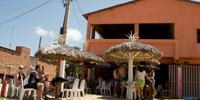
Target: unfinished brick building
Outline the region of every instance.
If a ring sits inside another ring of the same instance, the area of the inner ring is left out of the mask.
[[[25,66],[25,67],[24,71],[26,75],[32,70],[34,69],[36,64],[40,64],[44,66],[45,70],[49,76],[50,81],[54,76],[55,78],[56,67],[56,63],[40,59],[33,57],[30,56],[30,49],[22,46],[18,46],[17,45],[16,50],[13,50],[3,47],[0,46],[0,73],[4,73],[4,67],[6,70],[6,74],[11,74],[11,75],[17,72],[18,70],[18,66],[21,65]]]

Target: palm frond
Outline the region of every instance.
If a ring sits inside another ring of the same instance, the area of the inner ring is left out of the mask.
[[[65,37],[65,35],[59,34],[55,34],[56,38],[55,36],[56,40],[54,41],[58,41],[58,44],[63,44]]]
[[[87,48],[88,44],[85,40],[82,40],[81,44],[81,48],[85,53],[86,50],[86,46]]]
[[[138,33],[132,34],[132,32],[131,30],[131,34],[127,35],[125,35],[129,38],[129,42],[135,42],[135,40],[139,39]]]

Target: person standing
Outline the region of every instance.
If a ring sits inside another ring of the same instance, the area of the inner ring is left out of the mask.
[[[154,83],[152,84],[155,85],[155,78],[154,80],[155,76],[155,71],[151,68],[154,66],[150,67],[149,66],[149,71],[150,71],[149,76],[150,80]]]
[[[119,71],[118,73],[119,69],[119,68],[115,69],[113,72],[114,80],[114,84],[113,95],[114,97],[118,97],[118,93],[117,93],[119,90]]]
[[[127,78],[127,64],[126,63],[122,63],[121,67],[119,68],[120,82],[123,83],[125,83]],[[121,97],[119,98],[124,98],[124,96],[125,86],[122,84]]]
[[[140,66],[138,66],[138,70],[139,71],[135,72],[135,76],[134,80],[137,80],[135,81],[136,83],[137,93],[139,100],[141,100],[141,97],[143,99],[144,98],[143,95],[143,88],[145,84],[145,77],[151,82],[152,82],[149,78],[145,70]]]
[[[151,68],[155,66],[151,66],[150,68],[149,66],[149,72],[150,70],[149,76],[150,80],[154,83],[153,84],[152,88],[156,88],[154,87],[155,85],[155,78],[154,80],[155,76],[155,71]],[[153,94],[153,98],[154,100],[154,96]]]
[[[37,100],[43,100],[42,97],[42,96],[44,85],[43,83],[39,83],[39,80],[40,82],[43,78],[44,76],[43,74],[40,78],[38,74],[42,72],[42,66],[40,65],[36,65],[36,66],[35,70],[34,70],[28,74],[25,78],[24,83],[24,88],[32,88],[37,89]]]

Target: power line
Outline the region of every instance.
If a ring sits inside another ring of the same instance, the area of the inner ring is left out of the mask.
[[[83,27],[80,23],[76,15],[75,8],[73,4],[72,2],[72,4],[73,10],[77,21],[80,26],[85,30],[87,29]]]
[[[20,1],[14,2],[5,4],[1,4],[0,6],[2,7],[3,6],[8,6],[9,5],[18,3],[22,1],[28,1],[26,0],[22,0]]]
[[[37,5],[42,3],[45,1],[41,2],[42,1],[38,2],[23,2],[19,4],[15,4],[8,6],[2,7],[4,6],[0,6],[1,9],[0,10],[1,11],[9,10],[16,9],[24,7],[32,6],[33,5]]]
[[[104,2],[92,1],[79,1],[77,2],[89,3],[97,3],[110,4],[116,4],[116,3]]]
[[[77,1],[78,0],[75,0],[76,4],[78,8],[81,13],[82,15],[83,13],[83,9],[82,11],[81,7]]]
[[[26,12],[22,14],[8,20],[1,23],[0,24],[1,25],[2,25],[9,22],[18,18],[31,12],[39,8],[48,3],[52,1],[53,0],[50,0],[46,2],[41,5],[34,8],[33,9]]]
[[[25,11],[29,10],[33,8],[34,7],[30,6],[28,7],[22,7],[22,9],[16,9],[5,12],[0,12],[0,15],[4,15],[12,13],[17,13],[21,11]],[[45,6],[54,4],[58,3],[62,3],[60,1],[58,2],[54,2],[49,4],[43,5]],[[38,6],[38,5],[37,4],[37,6]]]

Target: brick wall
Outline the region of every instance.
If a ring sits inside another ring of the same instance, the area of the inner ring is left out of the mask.
[[[6,73],[9,74],[13,74],[17,72],[18,72],[18,66],[21,65],[25,66],[25,67],[24,71],[26,76],[30,71],[34,70],[35,66],[38,64],[40,64],[44,66],[45,69],[45,73],[46,71],[48,75],[49,73],[49,79],[51,82],[51,79],[55,77],[56,73],[56,68],[57,64],[55,62],[51,62],[49,61],[43,60],[33,57],[30,56],[30,49],[22,46],[17,46],[16,49],[17,50],[13,50],[6,48],[0,46],[0,73],[4,73],[4,68],[6,69]]]
[[[0,73],[1,73],[5,72],[3,70],[4,67],[6,69],[6,73],[9,74],[13,74],[17,72],[18,70],[18,66],[20,65],[27,66],[29,63],[30,49],[22,46],[18,46],[17,45],[16,50],[17,51],[6,48],[0,46]]]

